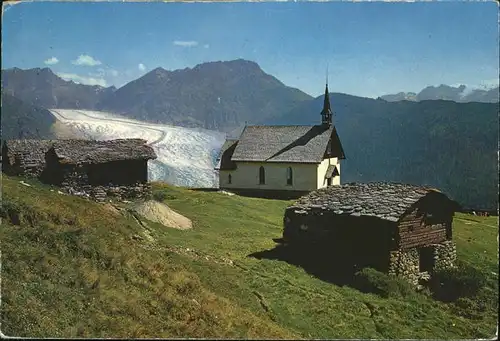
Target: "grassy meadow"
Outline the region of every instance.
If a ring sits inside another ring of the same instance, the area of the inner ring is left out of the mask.
[[[364,293],[350,286],[338,286],[313,276],[304,268],[275,259],[259,259],[250,255],[276,247],[272,239],[281,237],[283,210],[291,202],[230,196],[221,193],[195,191],[154,183],[156,194],[170,207],[193,221],[193,230],[178,230],[147,221],[143,227],[126,210],[118,211],[110,205],[97,204],[81,198],[58,194],[56,189],[30,181],[31,187],[19,183],[20,179],[4,176],[2,180],[1,275],[1,332],[9,336],[53,337],[136,337],[279,338],[397,338],[430,338],[437,339],[492,338],[496,332],[498,299],[498,217],[478,217],[457,213],[454,222],[454,235],[459,261],[481,273],[486,281],[478,296],[465,301],[446,303],[434,299],[427,293],[385,297],[372,293]]]

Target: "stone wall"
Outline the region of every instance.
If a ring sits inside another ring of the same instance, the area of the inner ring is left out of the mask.
[[[147,199],[151,197],[152,193],[151,184],[138,179],[135,183],[118,185],[109,184],[105,185],[91,184],[91,180],[89,176],[88,167],[82,166],[77,166],[69,165],[55,168],[51,175],[52,179],[48,182],[61,186],[63,191],[70,194],[84,197],[101,202],[111,198],[121,201],[131,199]]]
[[[6,162],[2,164],[2,171],[9,175],[30,178],[38,178],[42,174],[44,169],[44,165],[25,165],[17,162],[11,165]]]
[[[69,194],[86,197],[93,200],[100,202],[106,201],[108,199],[114,199],[120,201],[131,199],[149,199],[152,194],[151,183],[138,183],[131,186],[115,186],[111,185],[107,186],[93,186],[89,185],[71,186],[63,186],[62,189]]]
[[[418,285],[420,280],[428,280],[432,275],[436,271],[455,267],[456,257],[456,247],[453,241],[448,240],[438,244],[433,244],[425,247],[431,249],[432,259],[432,265],[428,271],[421,271],[420,266],[420,253],[422,248],[414,248],[407,250],[400,249],[395,251],[390,251],[389,272],[390,275],[400,276],[406,279],[412,284],[416,286]]]
[[[398,250],[390,252],[389,275],[399,276],[404,278],[414,285],[418,285],[418,281],[420,276],[419,265],[419,254],[417,249],[411,249],[409,250]]]
[[[438,270],[451,268],[455,267],[456,257],[456,246],[453,241],[449,240],[442,243],[433,245],[434,249],[434,271]]]

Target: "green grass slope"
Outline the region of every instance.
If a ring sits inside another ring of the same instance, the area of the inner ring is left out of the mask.
[[[163,193],[164,202],[193,221],[194,228],[190,230],[175,230],[148,221],[144,228],[130,216],[114,211],[109,207],[53,192],[47,187],[35,184],[31,188],[20,184],[19,179],[3,177],[3,219],[1,231],[2,269],[2,333],[13,336],[176,337],[301,338],[434,338],[438,339],[491,337],[495,333],[497,314],[494,302],[498,299],[497,219],[456,215],[454,236],[460,260],[482,272],[487,279],[485,290],[488,303],[476,315],[469,316],[455,304],[436,301],[424,294],[384,298],[374,294],[367,294],[347,286],[340,287],[309,275],[305,270],[282,261],[248,257],[253,253],[274,248],[273,238],[281,236],[283,210],[290,202],[229,196],[219,193],[200,192],[155,184],[155,190]]]

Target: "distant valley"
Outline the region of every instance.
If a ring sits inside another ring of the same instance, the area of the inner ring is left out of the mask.
[[[118,89],[83,85],[62,80],[49,69],[33,69],[29,70],[11,69],[2,71],[2,138],[35,137],[46,138],[51,136],[55,119],[46,109],[102,110],[144,122],[167,124],[191,128],[202,128],[226,133],[237,138],[244,124],[319,124],[322,96],[314,98],[297,89],[288,87],[272,76],[265,73],[256,63],[243,60],[226,62],[212,62],[181,70],[169,71],[158,68]],[[468,103],[452,94],[463,93],[467,89],[442,86],[436,90],[448,91],[448,95],[435,95],[431,86],[411,99],[409,94],[372,99],[337,93],[331,95],[334,119],[347,156],[343,166],[342,182],[359,181],[396,181],[430,185],[440,188],[467,207],[491,209],[497,207],[498,169],[498,102],[485,104],[491,93],[473,92],[466,98],[478,100]]]

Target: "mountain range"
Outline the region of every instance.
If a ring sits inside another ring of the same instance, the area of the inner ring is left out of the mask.
[[[211,62],[198,65],[192,69],[188,68],[182,70],[170,71],[158,68],[127,84],[99,103],[97,107],[99,110],[112,111],[138,120],[166,123],[188,127],[199,127],[216,130],[228,131],[255,119],[267,119],[278,113],[290,110],[303,100],[312,98],[303,92],[286,86],[274,77],[264,73],[256,63],[244,60],[236,60],[227,62]]]
[[[225,132],[236,137],[244,124],[319,124],[323,96],[314,98],[297,89],[288,87],[272,76],[265,73],[256,63],[243,60],[226,62],[212,62],[181,70],[171,71],[158,68],[118,89],[82,85],[62,80],[49,69],[33,69],[29,70],[11,69],[2,71],[2,90],[4,101],[15,101],[9,95],[17,98],[17,104],[2,107],[2,118],[9,116],[9,120],[2,119],[2,129],[13,137],[19,134],[16,117],[37,117],[27,123],[33,137],[40,131],[39,125],[47,127],[53,124],[53,118],[47,115],[43,108],[103,110],[143,121],[190,127],[198,127]],[[331,95],[335,123],[347,156],[343,166],[342,182],[359,181],[395,181],[431,185],[442,189],[465,206],[477,208],[496,209],[498,200],[498,103],[485,103],[456,101],[439,99],[423,100],[425,94],[432,97],[424,88],[417,100],[389,101],[383,98],[372,99],[337,93]],[[449,93],[463,92],[467,89],[441,86],[440,90],[452,88]]]
[[[303,101],[314,100],[311,96],[297,89],[286,86],[276,78],[264,72],[256,62],[239,59],[231,61],[202,63],[192,68],[170,71],[159,67],[132,81],[119,88],[83,85],[61,79],[48,68],[23,70],[17,68],[2,70],[2,91],[35,106],[45,108],[100,110],[121,114],[127,117],[148,122],[170,124],[187,127],[198,127],[236,134],[246,124],[271,120],[291,110]],[[418,93],[401,93],[379,97],[388,102],[402,101],[445,100],[459,102],[479,102],[494,103],[498,102],[498,87],[494,89],[470,89],[464,85],[456,87],[445,85],[427,87]]]
[[[78,84],[72,81],[66,81],[56,75],[48,68],[37,68],[25,70],[17,68],[2,70],[2,93],[8,94],[22,100],[27,103],[38,107],[49,108],[88,109],[95,108],[96,104],[106,97],[113,93],[117,89],[114,87],[105,88],[96,85],[92,86],[88,85]]]
[[[410,101],[439,100],[447,100],[464,103],[467,102],[474,102],[495,103],[499,102],[500,95],[498,86],[491,88],[479,88],[469,87],[465,85],[454,86],[442,85],[436,86],[429,86],[420,91],[418,94],[413,92],[401,92],[394,94],[385,95],[380,97],[382,99],[390,102],[401,101],[405,100]]]
[[[273,117],[278,113],[289,111],[299,103],[313,98],[298,89],[288,87],[274,77],[267,74],[254,62],[239,59],[233,61],[204,63],[192,68],[170,71],[161,68],[157,68],[139,78],[128,83],[119,89],[83,85],[61,79],[48,68],[24,70],[15,68],[2,71],[2,91],[33,105],[46,108],[98,110],[113,112],[131,118],[148,122],[170,124],[187,127],[197,127],[228,132],[249,122]]]

